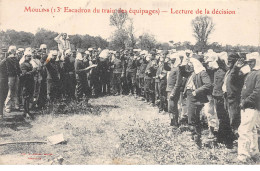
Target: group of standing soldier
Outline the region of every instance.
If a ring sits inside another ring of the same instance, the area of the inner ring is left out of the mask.
[[[23,105],[24,116],[31,117],[30,109],[41,109],[48,103],[54,103],[61,100],[68,101],[75,100],[79,102],[86,101],[90,98],[106,95],[126,95],[133,96],[138,100],[142,100],[154,107],[158,106],[160,113],[168,113],[170,117],[170,125],[176,129],[182,125],[188,125],[191,136],[200,149],[202,144],[201,137],[202,132],[201,113],[206,115],[209,128],[209,139],[214,139],[230,148],[234,148],[234,141],[238,140],[238,160],[243,161],[254,158],[259,153],[257,131],[259,127],[260,109],[260,58],[259,53],[217,53],[211,50],[203,54],[199,52],[195,53],[189,50],[183,51],[153,49],[149,51],[131,48],[114,51],[104,49],[88,48],[85,52],[82,48],[72,52],[67,34],[60,34],[54,39],[58,44],[58,50],[49,50],[44,43],[37,49],[29,48],[24,49],[11,46],[7,49],[2,49],[0,65],[0,90],[1,95],[0,114],[3,115],[3,108],[8,114],[13,110],[19,110]]]

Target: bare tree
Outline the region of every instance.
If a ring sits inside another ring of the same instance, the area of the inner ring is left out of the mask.
[[[127,13],[117,12],[118,11],[114,12],[111,16],[110,14],[110,25],[117,27],[117,29],[121,30],[123,27],[125,23],[128,18],[128,14]]]
[[[212,32],[214,30],[215,24],[213,22],[212,18],[208,16],[197,16],[196,18],[192,20],[191,25],[192,23],[193,33],[194,31],[193,35],[196,39],[197,41],[197,45],[201,46],[200,47],[200,48],[205,49],[207,45],[207,43],[209,36]]]
[[[135,47],[136,43],[136,38],[134,36],[134,30],[133,21],[130,17],[129,20],[129,24],[126,30],[128,34],[128,38],[129,36],[127,43],[127,47]]]

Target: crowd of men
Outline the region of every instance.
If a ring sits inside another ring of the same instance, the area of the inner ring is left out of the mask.
[[[225,144],[227,148],[236,149],[236,140],[238,144],[238,155],[237,160],[244,162],[256,159],[259,155],[257,130],[260,125],[260,57],[258,52],[248,53],[223,52],[217,53],[210,49],[205,53],[198,52],[194,53],[190,50],[181,51],[152,49],[151,51],[130,48],[113,51],[106,49],[102,50],[99,48],[79,49],[72,51],[66,34],[60,34],[54,39],[58,44],[58,50],[49,50],[44,43],[38,48],[18,48],[12,45],[8,49],[2,49],[0,64],[0,115],[3,115],[3,110],[7,113],[23,108],[24,116],[28,118],[32,117],[31,109],[40,110],[50,103],[63,100],[68,101],[74,100],[81,102],[92,97],[97,97],[107,95],[129,95],[146,102],[151,106],[158,107],[160,113],[168,113],[170,117],[170,124],[174,129],[187,124],[192,137],[199,149],[202,145],[201,136],[202,129],[201,114],[206,114],[209,130],[208,139],[215,139],[220,143]]]

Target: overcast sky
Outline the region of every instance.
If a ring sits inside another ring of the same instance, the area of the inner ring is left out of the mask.
[[[159,42],[167,42],[171,40],[175,42],[182,41],[188,41],[195,43],[195,39],[192,35],[191,22],[198,14],[171,14],[171,8],[175,10],[191,10],[196,11],[199,7],[204,13],[205,8],[211,11],[214,9],[224,10],[228,9],[236,12],[236,15],[210,15],[215,23],[215,29],[210,37],[209,42],[217,42],[223,45],[228,44],[234,45],[238,44],[245,45],[254,45],[258,46],[260,41],[260,2],[256,0],[254,1],[213,1],[185,1],[179,2],[171,0],[166,1],[164,0],[146,0],[122,0],[118,1],[86,0],[1,0],[0,10],[0,26],[1,30],[12,29],[19,31],[25,31],[35,33],[38,28],[43,28],[58,32],[66,32],[69,34],[88,34],[94,36],[99,36],[108,39],[114,28],[109,25],[109,14],[81,13],[64,13],[63,10],[64,7],[75,8],[83,8],[93,10],[95,7],[99,9],[115,9],[120,7],[127,10],[131,9],[160,9],[160,11],[168,11],[168,13],[162,13],[150,16],[146,14],[144,15],[136,14],[138,15],[128,14],[133,19],[135,31],[135,36],[138,36],[145,32],[148,32],[154,35]],[[62,7],[62,12],[58,13],[32,13],[24,12],[25,7],[30,7],[39,9],[43,8],[47,9],[58,7]]]

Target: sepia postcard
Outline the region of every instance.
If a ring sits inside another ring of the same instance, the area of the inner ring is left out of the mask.
[[[260,165],[260,71],[260,1],[256,0],[130,0],[0,0],[0,161],[0,165],[241,165]]]

